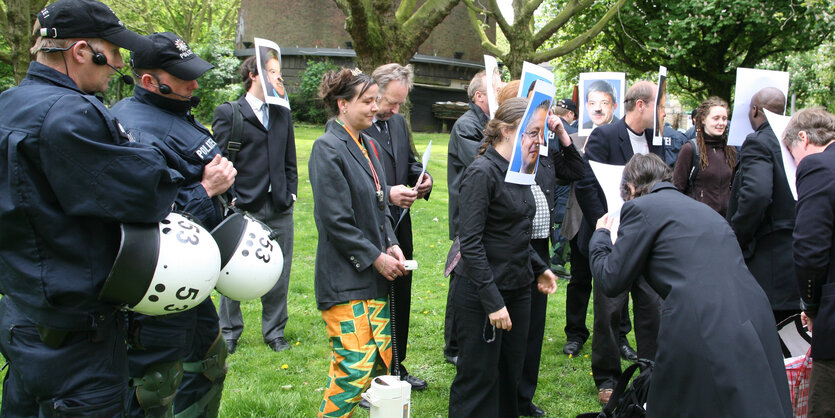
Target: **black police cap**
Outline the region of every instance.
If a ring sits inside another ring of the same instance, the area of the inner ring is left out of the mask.
[[[39,35],[46,38],[100,38],[108,41],[118,46],[132,51],[149,47],[149,42],[144,37],[127,29],[111,9],[105,4],[95,0],[59,0],[46,6],[37,16],[41,28]]]
[[[153,46],[141,50],[131,51],[131,67],[141,69],[161,69],[182,80],[195,80],[214,66],[196,55],[186,43],[178,36],[170,32],[149,34],[147,38]]]

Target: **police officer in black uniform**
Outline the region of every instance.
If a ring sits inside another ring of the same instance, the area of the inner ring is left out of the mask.
[[[116,417],[124,415],[124,398],[128,386],[124,321],[116,306],[99,301],[98,297],[120,247],[120,222],[160,222],[168,213],[183,176],[168,168],[164,154],[157,149],[131,141],[108,110],[92,94],[105,91],[111,74],[123,65],[118,47],[134,50],[146,47],[148,40],[128,30],[107,6],[95,0],[58,0],[38,13],[35,27],[38,37],[32,51],[35,56],[21,85],[0,94],[0,254],[0,349],[9,366],[3,387],[2,412],[4,416],[79,416]]]
[[[169,32],[151,34],[147,37],[153,45],[149,48],[132,52],[131,59],[136,85],[134,96],[121,101],[113,107],[113,113],[118,116],[131,136],[141,143],[148,143],[171,155],[175,168],[185,177],[175,202],[175,209],[194,215],[209,231],[222,221],[222,208],[216,196],[226,191],[233,183],[236,172],[231,163],[222,157],[210,132],[193,118],[189,110],[200,101],[191,93],[199,87],[196,79],[214,67],[196,55],[181,38]],[[217,311],[209,297],[193,310],[158,317],[136,314],[131,323],[129,357],[130,373],[135,391],[129,402],[129,416],[165,416],[171,412],[188,416],[217,416],[225,373],[226,344],[220,336]]]

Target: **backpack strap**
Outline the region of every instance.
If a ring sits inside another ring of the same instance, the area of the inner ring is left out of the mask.
[[[687,141],[692,144],[693,148],[693,152],[691,162],[691,168],[690,173],[688,177],[688,186],[687,193],[693,193],[694,182],[700,170],[700,155],[698,146],[695,138],[692,138]]]
[[[237,155],[241,148],[242,140],[243,118],[240,109],[240,104],[236,101],[225,102],[232,107],[232,126],[231,135],[227,144],[228,159],[233,165],[235,164]]]
[[[615,409],[631,381],[633,376],[638,369],[643,370],[650,366],[650,364],[642,359],[640,359],[626,368],[619,379],[614,389],[609,401],[605,406],[600,414],[605,414],[606,417],[612,417]]]

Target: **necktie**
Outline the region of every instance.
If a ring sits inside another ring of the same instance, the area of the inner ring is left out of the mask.
[[[388,145],[391,143],[390,135],[388,134],[387,123],[387,122],[383,120],[379,120],[375,122],[381,133],[383,133],[386,139]]]
[[[261,107],[262,113],[262,124],[264,125],[265,129],[268,129],[269,123],[269,117],[268,106],[265,102]]]

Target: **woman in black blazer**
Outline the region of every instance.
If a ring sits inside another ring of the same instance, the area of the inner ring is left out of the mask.
[[[504,180],[508,167],[513,145],[512,139],[527,106],[527,98],[512,98],[503,103],[487,126],[480,154],[464,173],[460,188],[460,220],[458,229],[461,247],[461,260],[455,269],[456,279],[452,281],[456,331],[460,349],[456,375],[450,390],[449,417],[497,417],[518,416],[517,387],[524,358],[530,311],[530,286],[536,277],[541,292],[550,294],[556,290],[555,276],[535,253],[531,245],[531,228],[536,209],[530,185],[508,184]]]
[[[362,392],[370,383],[375,363],[383,363],[389,370],[392,354],[389,302],[387,296],[388,282],[406,273],[403,256],[391,227],[385,193],[385,176],[372,141],[360,132],[370,126],[377,109],[378,88],[373,79],[357,70],[342,69],[325,75],[320,86],[320,97],[336,116],[328,123],[325,134],[314,142],[309,163],[309,174],[314,197],[314,215],[319,235],[315,271],[315,288],[317,307],[322,313],[330,340],[332,355],[328,381],[318,416],[349,416],[358,402]]]

